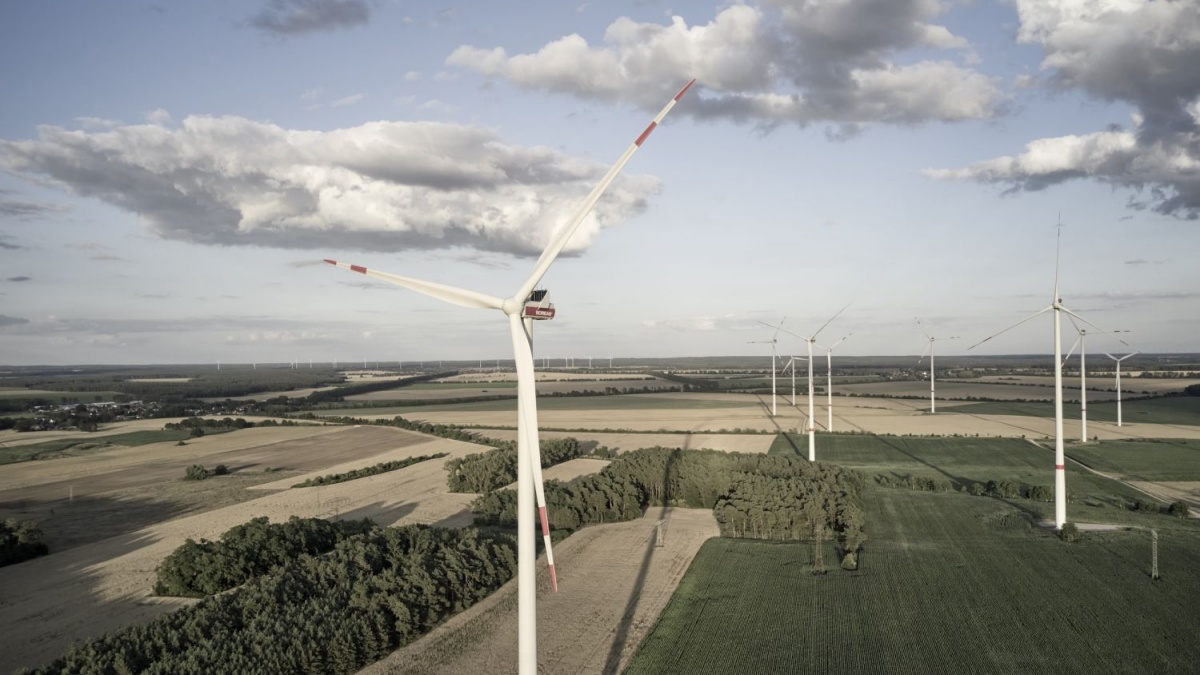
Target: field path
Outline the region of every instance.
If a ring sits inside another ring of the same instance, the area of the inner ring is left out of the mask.
[[[467,505],[476,495],[448,493],[443,465],[447,460],[480,451],[481,446],[394,429],[344,428],[344,440],[353,443],[356,436],[392,432],[396,438],[392,449],[357,462],[358,467],[415,456],[447,452],[447,458],[427,461],[392,472],[318,488],[283,489],[238,504],[166,522],[0,569],[0,635],[4,635],[4,649],[0,650],[0,672],[7,673],[22,666],[38,666],[60,655],[74,642],[147,621],[190,602],[151,596],[156,569],[162,559],[187,539],[215,539],[227,529],[255,517],[266,516],[276,523],[291,516],[314,517],[372,518],[382,525],[420,523],[462,527],[472,521]],[[290,484],[303,479],[304,475],[286,481]],[[332,465],[337,452],[330,452]]]
[[[620,673],[644,637],[652,629],[702,543],[719,532],[711,510],[652,507],[643,518],[630,522],[591,526],[578,531],[555,547],[556,566],[559,571],[559,594],[551,593],[543,565],[539,560],[538,641],[539,671],[550,673]],[[517,656],[517,603],[515,579],[483,601],[446,622],[421,639],[360,672],[364,675],[407,674],[440,675],[515,672]],[[655,525],[662,517],[667,520],[663,547],[655,546]]]

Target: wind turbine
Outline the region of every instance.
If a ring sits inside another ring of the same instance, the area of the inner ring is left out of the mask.
[[[771,371],[772,393],[772,399],[771,414],[773,418],[777,414],[776,401],[776,348],[778,340],[778,335],[786,318],[786,316],[782,318],[778,325],[770,324],[760,321],[759,323],[775,330],[771,340],[765,341],[753,341],[748,343],[753,344],[771,344],[771,354],[772,362]]]
[[[554,318],[554,308],[548,301],[546,290],[534,290],[573,234],[631,157],[694,82],[694,78],[675,95],[625,151],[569,219],[560,226],[537,261],[532,272],[511,296],[503,298],[433,282],[395,275],[327,259],[333,265],[390,282],[449,303],[470,308],[499,310],[508,318],[518,384],[518,494],[517,507],[518,519],[518,665],[520,675],[535,675],[537,670],[535,535],[533,523],[528,517],[536,501],[552,584],[557,591],[557,585],[546,513],[539,444],[534,364],[532,350],[532,320]]]
[[[833,425],[832,398],[832,372],[831,357],[833,349],[853,334],[849,333],[828,347],[818,345],[827,351],[827,410],[828,416],[827,427],[827,431],[832,431]]]
[[[928,343],[926,349],[918,361],[919,366],[925,355],[930,356],[930,367],[931,413],[936,413],[935,378],[934,355],[934,345],[937,339],[949,340],[958,339],[958,335],[946,338],[935,338],[925,331],[919,319],[913,317],[928,339]]]
[[[1087,333],[1086,328],[1080,328],[1072,317],[1068,317],[1079,336],[1064,359],[1064,366],[1077,346],[1080,350],[1081,414],[1081,441],[1086,443],[1088,439],[1087,430],[1086,357],[1086,344],[1085,340]],[[1115,333],[1130,332],[1124,330],[1120,331],[1112,331]]]
[[[807,342],[808,354],[808,419],[807,423],[808,441],[808,458],[810,462],[815,462],[815,436],[814,403],[813,362],[813,348],[817,335],[844,311],[849,305],[847,304],[827,321],[815,332],[809,336],[803,336],[787,331],[783,331]]]
[[[1056,263],[1051,304],[1000,331],[969,347],[968,351],[1046,312],[1053,311],[1053,323],[1055,390],[1055,528],[1060,531],[1066,522],[1066,489],[1063,420],[1062,371],[1063,362],[1061,348],[1061,314],[1065,313],[1104,332],[1104,330],[1065,307],[1059,295],[1059,253],[1061,246],[1061,232],[1062,226],[1059,222],[1056,244]]]
[[[1126,359],[1138,353],[1139,352],[1133,352],[1122,357],[1118,358],[1106,352],[1105,355],[1116,362],[1116,378],[1117,400],[1117,427],[1123,427],[1122,420],[1121,385],[1121,362]]]
[[[796,404],[795,393],[795,367],[794,365],[796,361],[806,361],[803,357],[792,356],[781,372],[786,373],[791,368],[791,404],[794,408]]]

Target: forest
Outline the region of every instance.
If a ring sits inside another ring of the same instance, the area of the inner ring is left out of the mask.
[[[351,673],[421,636],[440,622],[487,596],[514,575],[516,567],[515,542],[509,536],[419,525],[372,529],[341,541],[326,555],[311,555],[303,553],[231,591],[210,596],[192,606],[76,646],[48,665],[27,673],[135,673],[212,675],[222,673]]]
[[[481,438],[473,440],[496,446],[493,450],[451,460],[446,463],[449,489],[453,492],[487,493],[511,484],[517,480],[517,443],[513,441]],[[576,438],[548,439],[540,442],[541,465],[545,468],[582,456],[585,452]]]

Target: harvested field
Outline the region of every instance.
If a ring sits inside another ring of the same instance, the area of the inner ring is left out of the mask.
[[[1183,501],[1188,505],[1191,517],[1195,518],[1200,517],[1200,481],[1151,482],[1141,481],[1128,481],[1128,484],[1144,492],[1165,503],[1169,503],[1177,501]]]
[[[95,432],[83,432],[75,430],[25,432],[17,432],[11,429],[0,431],[0,445],[12,447],[70,438],[84,440],[90,440],[113,435],[142,431],[162,430],[167,423],[177,423],[186,418],[176,417],[132,420],[108,423]],[[261,420],[272,419],[279,422],[286,421],[282,418],[256,417],[244,416],[249,421],[257,422]],[[319,426],[319,422],[314,424],[289,420],[300,425]]]
[[[654,380],[653,376],[627,373],[560,372],[552,371],[538,371],[534,374],[539,382],[550,381],[562,381],[589,380],[593,381],[612,380]],[[472,383],[487,382],[516,382],[516,375],[514,371],[500,371],[480,373],[464,373],[439,380],[441,382],[468,382]]]
[[[551,594],[543,562],[539,561],[538,639],[539,671],[550,673],[621,673],[639,643],[652,627],[702,543],[719,533],[710,510],[654,507],[638,521],[586,527],[554,547],[559,577],[559,593]],[[480,603],[446,622],[429,634],[363,671],[362,675],[492,673],[515,672],[517,657],[517,604],[515,579]],[[655,547],[655,522],[666,517],[664,546]]]
[[[466,507],[475,495],[447,493],[444,461],[478,451],[478,446],[449,440],[420,437],[426,440],[364,458],[360,466],[409,456],[447,452],[449,457],[417,464],[401,470],[319,488],[282,490],[223,508],[170,521],[16,565],[0,568],[0,634],[5,635],[6,650],[0,651],[0,671],[7,672],[22,666],[33,666],[54,658],[75,640],[93,637],[123,626],[147,621],[187,602],[150,596],[156,567],[162,559],[188,538],[215,539],[228,528],[259,516],[267,516],[274,522],[293,516],[312,517],[372,518],[381,524],[414,523],[459,526],[469,523],[471,516]]]
[[[943,398],[964,400],[969,398],[1003,400],[1054,400],[1054,388],[1032,385],[1006,384],[981,380],[938,380],[936,384],[939,404]],[[876,396],[905,396],[922,397],[929,400],[929,381],[890,381],[835,386],[836,393]],[[1064,378],[1064,401],[1079,401],[1078,378]],[[1088,390],[1088,399],[1097,401],[1115,399],[1116,392]]]
[[[355,395],[346,397],[345,401],[388,401],[431,400],[508,395],[516,397],[515,381],[484,384],[459,384],[440,386],[415,386]],[[539,395],[588,391],[603,391],[607,388],[646,390],[666,390],[678,388],[677,384],[654,379],[614,379],[601,381],[576,379],[568,381],[539,381],[536,386]]]
[[[539,437],[551,439],[573,437],[583,442],[592,442],[615,451],[624,452],[641,448],[658,446],[691,449],[712,449],[726,452],[767,453],[774,438],[773,434],[653,434],[589,432],[541,431]],[[516,441],[516,431],[504,429],[483,429],[479,431],[483,436],[512,441]]]
[[[543,477],[544,481],[557,480],[565,483],[580,477],[597,473],[609,464],[609,460],[593,458],[577,458],[543,469]],[[517,482],[506,485],[505,489],[517,489]]]

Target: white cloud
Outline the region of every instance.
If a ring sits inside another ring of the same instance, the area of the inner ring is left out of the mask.
[[[1036,190],[1071,179],[1084,178],[1138,191],[1130,206],[1191,219],[1200,217],[1200,70],[1200,4],[1186,1],[1148,0],[1017,0],[1020,42],[1041,46],[1045,53],[1041,65],[1045,85],[1060,89],[1075,89],[1104,101],[1123,101],[1136,107],[1133,132],[1112,131],[1037,140],[1028,144],[1023,155],[985,160],[964,169],[926,172],[939,178],[958,178],[1007,184],[1011,190]]]
[[[161,126],[171,124],[172,118],[169,112],[163,109],[159,108],[146,113],[145,118],[149,123]],[[111,128],[117,125],[109,125],[108,128]]]
[[[293,130],[241,118],[192,116],[172,128],[135,124],[97,133],[42,126],[37,140],[0,141],[0,169],[33,178],[46,178],[72,193],[95,197],[140,216],[152,232],[165,238],[221,245],[256,245],[304,249],[337,247],[381,250],[462,248],[521,254],[539,253],[564,215],[574,208],[607,168],[596,162],[574,158],[547,147],[519,147],[506,144],[491,131],[473,126],[424,122],[376,122],[328,132]],[[601,228],[614,225],[644,210],[660,183],[649,176],[621,176],[582,225],[567,250],[579,252]]]
[[[404,74],[403,78],[405,81],[410,82],[419,81],[422,76],[420,72],[416,71],[408,71]]]
[[[643,23],[621,17],[606,28],[603,46],[592,46],[580,35],[568,35],[543,46],[536,53],[509,55],[503,47],[460,46],[447,59],[447,64],[505,79],[522,88],[561,92],[589,99],[630,102],[654,110],[692,76],[705,91],[681,111],[702,118],[723,118],[769,126],[783,124],[896,122],[910,124],[932,120],[953,121],[991,117],[1004,99],[993,79],[945,60],[927,60],[899,65],[896,57],[912,49],[965,50],[970,61],[969,43],[931,20],[945,9],[939,0],[853,0],[834,2],[780,0],[766,3],[764,8],[738,4],[725,8],[706,24],[689,26],[682,17],[673,16],[669,24]]]
[[[330,103],[331,106],[336,107],[348,106],[360,102],[366,95],[359,93],[340,98]]]

